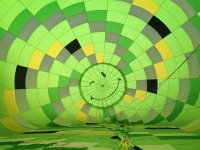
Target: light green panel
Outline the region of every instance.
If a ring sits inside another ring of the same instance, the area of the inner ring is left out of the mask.
[[[103,43],[93,43],[94,51],[97,53],[104,53],[105,51],[105,44]]]
[[[164,107],[165,107],[166,101],[167,98],[164,96],[156,95],[156,98],[154,104],[152,106],[154,110],[155,110],[159,113],[161,113]]]
[[[128,14],[120,13],[122,12],[111,11],[107,11],[107,21],[116,22],[123,24],[125,23],[126,19]]]
[[[180,73],[176,72],[176,70],[178,67],[178,65],[174,59],[168,59],[170,60],[166,60],[164,63],[166,67],[167,66],[166,68],[168,73],[168,76],[169,74],[171,78],[179,78],[179,74]]]
[[[18,63],[19,65],[27,67],[31,58],[33,53],[35,50],[35,48],[34,48],[28,44],[26,44],[22,51],[21,51]]]
[[[172,32],[176,30],[179,26],[177,22],[173,17],[174,16],[172,16],[167,12],[168,11],[162,8],[158,10],[155,14],[155,16],[161,20],[170,30],[171,32],[172,30]]]
[[[81,63],[77,63],[79,64],[75,66],[74,70],[75,70],[81,73],[82,74],[85,70],[87,67],[85,69]]]
[[[137,57],[139,57],[143,52],[144,54],[144,49],[138,44],[134,42],[129,48],[129,52],[130,51]]]
[[[169,83],[167,82],[165,81],[167,80],[159,80],[158,84],[160,84],[159,88],[158,89],[158,94],[163,96],[167,97],[169,87]]]
[[[134,81],[132,80],[134,79],[130,79],[133,81],[129,81],[127,83],[127,88],[134,89],[136,89],[136,81]]]
[[[34,15],[40,10],[47,5],[52,2],[56,0],[41,0],[43,1],[39,0],[34,0],[27,6],[29,7],[27,7],[30,12]]]
[[[175,59],[177,63],[178,66],[181,66],[178,71],[179,75],[179,78],[189,78],[189,67],[187,63],[182,64],[182,61],[183,63],[186,59],[184,55],[182,56],[176,57]]]
[[[76,0],[70,1],[72,0],[65,0],[67,1],[63,0],[65,1],[61,0],[57,0],[58,3],[61,9],[63,9],[74,4],[81,2],[83,2],[83,0]]]
[[[15,84],[14,79],[16,67],[17,66],[9,63],[6,63],[4,68],[3,77],[3,83],[4,89],[10,89],[8,90],[13,89],[15,89],[15,85],[13,84]]]
[[[127,26],[124,26],[122,31],[121,34],[122,35],[129,38],[133,40],[135,40],[140,33],[141,32],[139,32],[135,29],[131,27]]]
[[[85,1],[85,5],[86,11],[101,10],[107,10],[107,9],[108,5],[107,7],[108,1],[109,0],[105,0],[97,1],[92,0],[90,1]]]
[[[145,101],[142,103],[148,107],[152,107],[154,110],[154,106],[152,105],[154,105],[156,101],[157,95],[150,93],[149,93],[142,95],[141,98],[145,97]],[[156,104],[158,104],[157,102]]]
[[[179,43],[177,39],[174,35],[170,34],[172,35],[169,35],[166,37],[164,39],[168,45],[168,46],[172,52],[174,56],[177,56],[182,54],[183,52],[183,50],[181,49],[183,49]]]
[[[130,9],[131,5],[132,4],[121,1],[108,0],[108,10],[116,11],[121,12],[125,14],[128,14]]]
[[[18,39],[15,39],[10,48],[9,51],[7,58],[7,61],[11,63],[16,64],[18,63],[18,60],[20,56],[20,54],[22,50],[26,43],[23,41],[17,38]]]
[[[139,71],[135,72],[136,79],[138,80],[142,80],[146,79],[146,75],[144,71],[145,70],[137,70]]]
[[[68,97],[64,97],[66,98],[61,99],[61,102],[65,109],[65,110],[69,110],[67,109],[72,106],[73,104],[74,106],[74,103],[71,98],[70,96]]]
[[[68,66],[70,66],[70,68],[74,68],[79,62],[78,61],[75,57],[71,55],[67,61],[64,63]]]
[[[97,33],[93,33],[91,34],[92,38],[92,42],[94,43],[103,42],[105,41],[105,32],[95,32]]]
[[[14,5],[15,5],[16,2],[17,4],[17,0],[9,0],[9,2],[8,4],[8,0],[1,0],[0,3],[0,10],[1,10],[0,14],[0,18],[2,18],[7,11],[9,11],[9,7],[10,8]]]
[[[106,63],[110,63],[112,59],[113,55],[113,54],[108,53],[104,53],[104,62]]]
[[[135,29],[136,31],[137,33],[137,31],[140,32],[141,32],[144,27],[145,27],[147,23],[140,19],[134,16],[132,16],[128,15],[126,20],[125,25],[129,25],[130,27]]]
[[[137,61],[133,61],[129,64],[133,71],[137,71],[138,70],[143,68],[141,67],[143,67],[141,62]]]
[[[172,99],[177,99],[178,98],[179,88],[179,80],[177,79],[167,79],[169,80],[165,82],[168,82],[168,87],[169,85],[168,92],[168,96],[166,96]]]
[[[49,96],[48,89],[44,88],[46,89],[38,89],[38,95],[39,101],[41,106],[51,103]]]
[[[113,65],[117,65],[120,60],[120,57],[115,55],[113,55],[110,63]]]
[[[144,51],[145,51],[154,45],[152,43],[145,35],[141,34],[140,34],[135,41],[135,43],[136,43],[141,47],[142,47]]]
[[[56,60],[55,59],[51,67],[50,73],[56,74],[59,75],[64,64],[63,63]]]
[[[55,41],[56,39],[50,34],[52,33],[47,33],[45,36],[38,45],[37,48],[44,52],[44,53],[47,52],[47,51]]]
[[[69,87],[69,90],[71,95],[79,93],[79,87]]]
[[[141,55],[137,58],[135,58],[139,60],[137,61],[141,63],[143,68],[147,67],[148,66],[152,65],[152,63],[150,59],[147,55],[146,53],[145,53]]]
[[[183,51],[185,52],[182,54],[187,53],[193,50],[194,48],[191,40],[187,34],[183,29],[180,28],[178,29],[174,32],[173,33],[173,34],[180,44],[182,48],[182,52]]]
[[[63,31],[69,31],[70,29],[70,27],[67,21],[65,21],[67,20],[63,21],[58,24],[52,29],[51,29],[50,33],[51,31],[52,35],[58,39],[59,38],[66,32]]]
[[[7,9],[4,14],[3,13],[1,17],[0,15],[1,22],[0,20],[0,27],[4,28],[5,30],[9,30],[8,29],[12,22],[17,16],[17,15],[21,13],[24,9],[23,5],[21,4],[17,1],[8,8]],[[1,6],[4,6],[8,3],[5,4]],[[3,9],[5,8],[1,9],[1,10],[5,10]]]
[[[20,1],[26,8],[29,4],[30,5],[31,2],[35,0],[20,0]],[[11,1],[12,1],[13,0],[11,0]]]
[[[61,43],[62,45],[66,45],[70,43],[70,42],[76,38],[73,32],[71,31],[73,30],[69,30],[66,32],[59,38],[58,39]]]
[[[50,122],[50,121],[43,111],[42,108],[39,108],[35,109],[32,111],[34,115],[39,119],[37,120],[41,120],[42,124],[41,125],[43,126]],[[29,115],[29,117],[30,117],[30,116]]]
[[[43,40],[43,39],[47,34],[48,32],[46,28],[42,25],[41,25],[33,32],[28,41],[28,43],[35,47],[37,47],[41,40]]]
[[[116,46],[116,44],[105,42],[105,49],[106,53],[108,53],[113,54],[115,50]]]
[[[58,87],[59,79],[59,75],[51,74],[50,73],[47,87]]]
[[[48,87],[47,84],[48,86],[49,73],[44,72],[40,71],[38,72],[37,81],[37,87],[40,88],[47,88]]]
[[[86,68],[88,68],[90,66],[90,62],[89,62],[88,58],[84,58],[80,61],[80,65],[81,64]]]
[[[169,12],[170,15],[174,17],[174,20],[176,20],[179,26],[180,26],[185,23],[188,19],[183,10],[172,1],[166,1],[162,4],[161,8],[162,8]],[[174,11],[175,10],[177,11]]]
[[[81,46],[85,46],[92,43],[92,41],[91,34],[89,34],[79,37],[77,37],[78,40]]]
[[[90,33],[89,24],[87,23],[80,25],[74,28],[73,28],[72,32],[73,31],[76,37],[79,37]]]
[[[41,106],[40,105],[40,104],[38,100],[37,89],[26,89],[26,95],[27,101],[29,105],[30,109],[34,109]]]
[[[64,65],[60,73],[60,75],[68,77],[70,77],[71,73],[73,69],[71,67]]]

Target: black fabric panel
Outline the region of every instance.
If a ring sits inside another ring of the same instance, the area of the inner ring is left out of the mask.
[[[17,65],[16,71],[15,74],[15,89],[26,89],[26,84],[25,83],[26,79],[27,69],[26,67],[20,66]]]
[[[81,47],[77,39],[74,40],[64,47],[72,54],[77,51],[77,50],[81,48]]]
[[[157,91],[157,85],[158,87],[157,79],[153,79],[151,80],[147,80],[147,92],[155,93],[156,95]]]
[[[163,38],[170,34],[171,32],[167,26],[159,19],[157,17],[153,16],[149,22],[147,23],[152,27],[159,33],[162,38]]]

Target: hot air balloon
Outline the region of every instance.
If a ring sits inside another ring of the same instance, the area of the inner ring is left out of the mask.
[[[0,128],[3,130],[7,128],[12,131],[24,133],[42,130],[52,130],[56,128],[91,125],[100,125],[104,127],[117,126],[116,133],[122,127],[132,126],[157,127],[172,127],[184,130],[200,130],[200,28],[200,0],[194,0],[94,0],[25,0],[0,0]]]

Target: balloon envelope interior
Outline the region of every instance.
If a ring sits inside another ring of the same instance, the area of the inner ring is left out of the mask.
[[[71,1],[53,0],[46,1],[32,0],[0,0],[0,7],[0,121],[2,129],[7,128],[20,132],[25,132],[33,129],[63,127],[90,124],[122,124],[150,126],[172,126],[194,130],[200,128],[200,83],[199,79],[200,71],[200,0],[194,0],[123,0],[75,0]]]

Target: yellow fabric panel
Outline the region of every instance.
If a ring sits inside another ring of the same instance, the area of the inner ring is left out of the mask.
[[[20,113],[20,111],[17,105],[15,95],[15,90],[4,90],[4,103],[7,110],[10,115],[15,115]]]
[[[84,45],[83,50],[86,56],[88,56],[94,54],[94,48],[92,44],[89,44],[85,46]]]
[[[53,45],[48,49],[47,54],[54,58],[58,57],[57,56],[64,47],[65,46],[61,45],[61,43],[57,41],[55,41]]]
[[[39,70],[39,68],[41,64],[41,62],[45,54],[37,49],[36,49],[33,54],[29,63],[29,68],[35,69]]]
[[[82,122],[84,122],[84,124],[87,120],[87,115],[84,113],[80,111],[77,115],[76,118]]]
[[[8,117],[6,118],[1,119],[1,123],[8,128],[14,131],[19,132],[26,132],[31,131],[29,129],[25,128],[24,127],[20,125],[12,119]]]
[[[133,0],[133,5],[135,5],[146,10],[152,14],[156,14],[154,13],[159,9],[159,5],[158,5],[154,2],[151,0]]]
[[[156,71],[157,77],[157,79],[166,79],[167,77],[167,72],[165,64],[162,62],[155,64],[154,67]]]
[[[103,63],[104,61],[104,53],[96,53],[97,64],[98,63]]]
[[[76,107],[80,109],[85,105],[85,101],[82,99],[77,102],[76,103]]]
[[[130,104],[133,100],[133,97],[129,95],[126,94],[124,97],[124,100],[128,103]]]
[[[162,40],[156,44],[155,45],[156,49],[157,48],[163,59],[164,60],[172,58],[173,56],[172,52],[165,41],[163,40]]]
[[[146,91],[138,90],[136,90],[135,98],[142,102],[144,101],[146,95]]]

